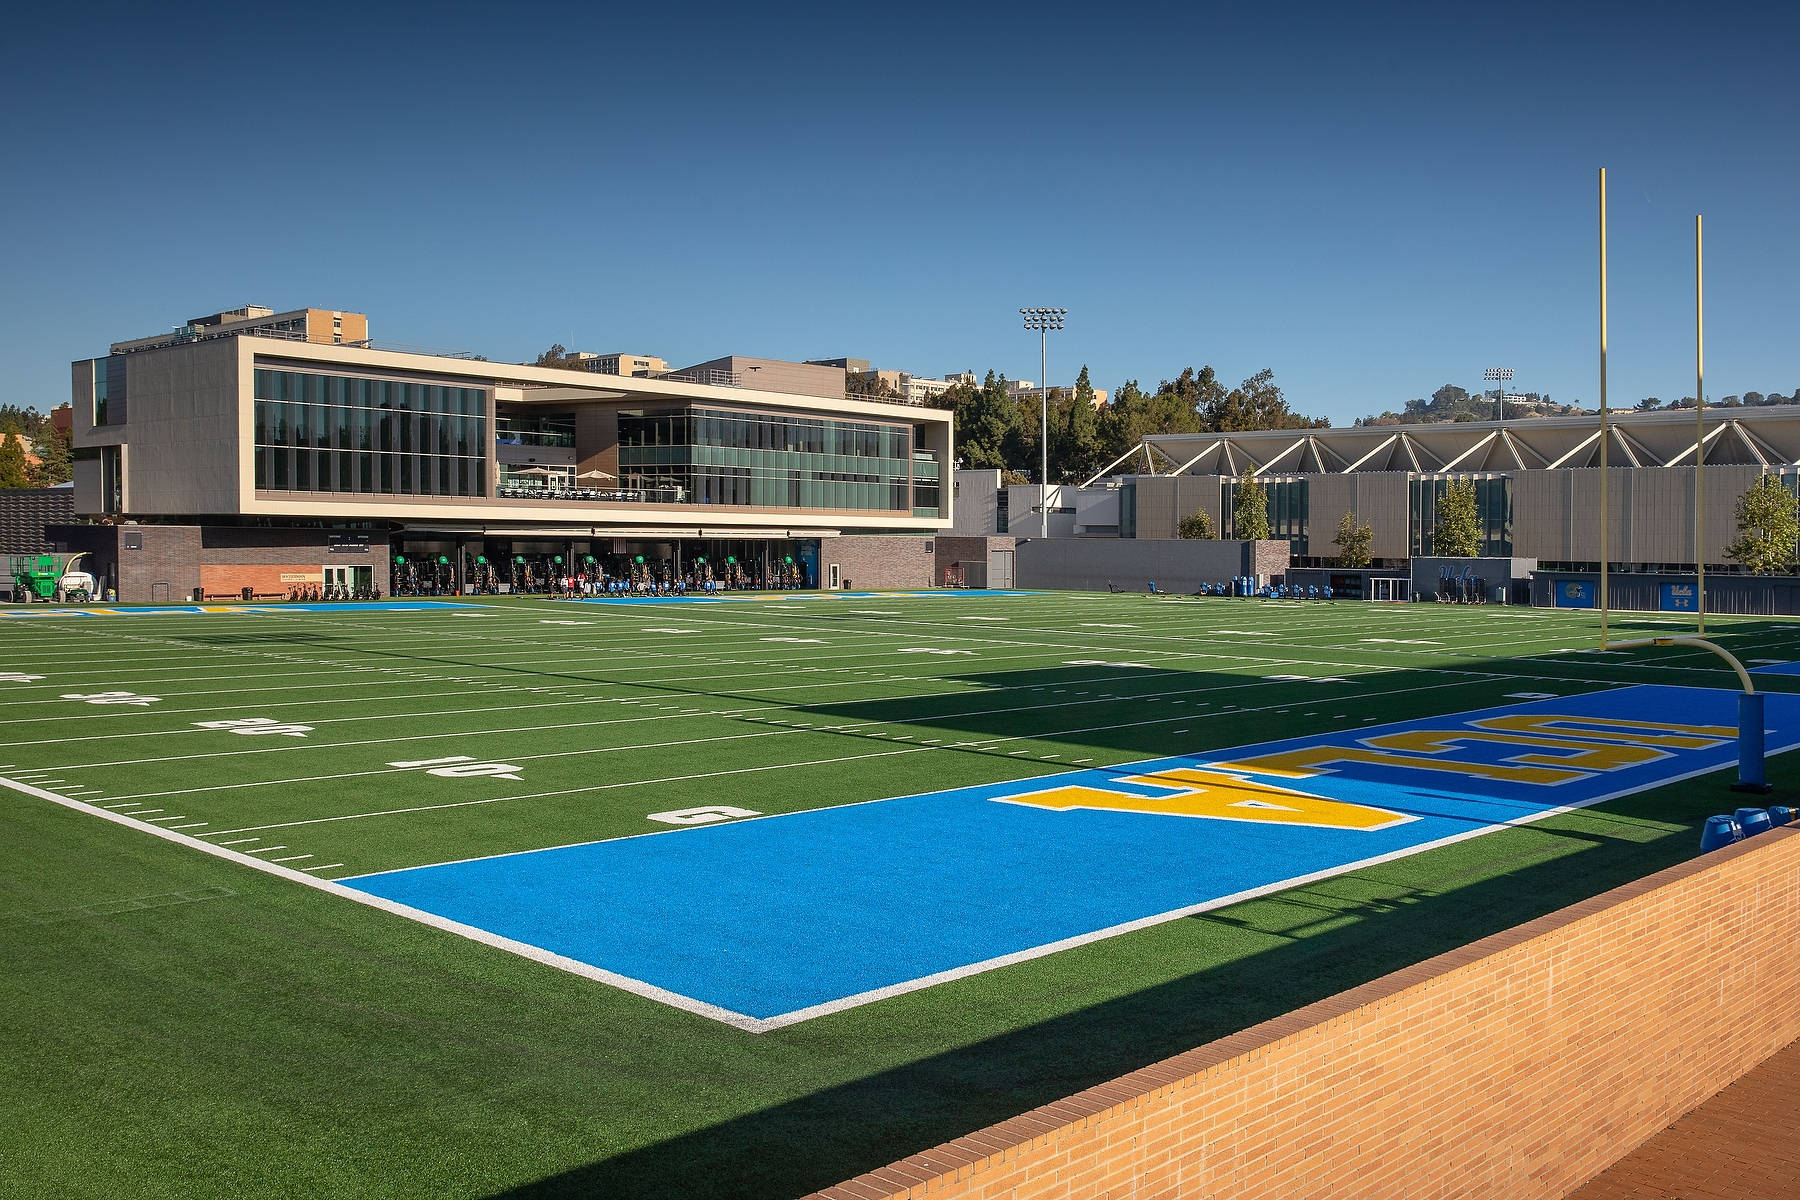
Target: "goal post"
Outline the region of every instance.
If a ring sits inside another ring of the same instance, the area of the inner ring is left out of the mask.
[[[1723,659],[1735,672],[1742,689],[1738,699],[1738,781],[1731,786],[1734,791],[1765,794],[1772,790],[1766,781],[1765,746],[1766,695],[1756,691],[1752,677],[1735,655],[1705,637],[1704,562],[1703,534],[1705,433],[1704,428],[1703,360],[1702,218],[1695,215],[1695,320],[1696,408],[1694,547],[1696,578],[1696,634],[1615,640],[1610,637],[1609,559],[1610,551],[1608,442],[1610,438],[1607,381],[1608,327],[1606,170],[1598,169],[1599,246],[1599,486],[1600,562],[1599,566],[1600,650],[1680,646],[1703,649]]]

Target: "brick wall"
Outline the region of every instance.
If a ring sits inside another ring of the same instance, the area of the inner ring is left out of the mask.
[[[1800,1035],[1800,960],[1790,941],[1800,914],[1800,829],[1783,829],[1699,858],[816,1194],[819,1200],[913,1197],[1036,1200],[1053,1197],[1509,1197],[1561,1197]]]
[[[304,575],[306,585],[320,585],[324,582],[322,568],[316,564],[294,563],[290,564],[204,564],[200,570],[204,595],[238,597],[244,587],[251,587],[254,596],[284,596],[291,590],[303,584],[298,580],[283,580],[282,575]]]
[[[856,589],[924,588],[932,585],[936,538],[916,535],[846,535],[821,538],[820,551],[820,587],[829,584],[829,563],[840,564],[840,577]]]
[[[291,585],[278,580],[281,573],[310,572],[314,583],[321,579],[324,566],[371,567],[373,585],[387,595],[391,590],[386,536],[376,532],[366,553],[333,553],[327,531],[146,524],[142,525],[76,525],[52,527],[51,538],[61,551],[89,551],[90,557],[79,565],[99,577],[102,590],[111,582],[121,603],[189,601],[197,588],[205,595],[237,597],[246,584],[262,595],[285,594]]]

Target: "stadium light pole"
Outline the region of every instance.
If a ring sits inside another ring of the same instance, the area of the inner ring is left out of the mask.
[[[1498,382],[1498,420],[1500,424],[1504,424],[1504,402],[1506,385],[1514,378],[1514,370],[1509,367],[1491,367],[1484,370],[1484,380]]]
[[[1049,505],[1047,458],[1048,436],[1047,331],[1061,330],[1068,310],[1064,308],[1033,307],[1020,309],[1026,329],[1040,332],[1041,412],[1040,448],[1041,454],[1040,488],[1041,536],[1047,540]]]
[[[1705,591],[1703,538],[1704,534],[1704,440],[1704,308],[1703,285],[1703,236],[1702,215],[1696,214],[1694,226],[1695,246],[1695,298],[1696,440],[1696,500],[1694,510],[1694,536],[1696,560],[1696,595],[1697,635],[1705,638]]]
[[[1608,561],[1609,549],[1608,502],[1610,487],[1608,459],[1608,373],[1607,203],[1606,171],[1602,166],[1598,174],[1599,252],[1599,500],[1600,548],[1599,595],[1601,614],[1600,642],[1602,650],[1609,649],[1609,620]]]

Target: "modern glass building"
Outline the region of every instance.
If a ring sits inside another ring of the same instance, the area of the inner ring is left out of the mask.
[[[911,405],[520,365],[319,340],[240,321],[187,336],[138,339],[72,365],[77,513],[144,525],[271,531],[334,531],[355,538],[338,542],[398,570],[428,564],[463,587],[471,573],[508,577],[521,564],[548,575],[557,567],[619,564],[692,576],[694,563],[768,573],[826,574],[816,540],[851,535],[933,535],[950,527],[952,498],[941,483],[954,455],[949,413]],[[248,555],[244,535],[233,537],[233,554]]]

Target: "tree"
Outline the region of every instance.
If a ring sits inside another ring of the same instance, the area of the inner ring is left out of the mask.
[[[533,365],[539,367],[574,370],[584,370],[583,361],[570,352],[559,342],[538,355]]]
[[[1373,528],[1367,524],[1358,524],[1355,512],[1346,510],[1341,519],[1334,543],[1340,549],[1336,564],[1345,568],[1358,568],[1370,565],[1372,557]]]
[[[1265,540],[1271,537],[1267,511],[1267,494],[1258,480],[1248,473],[1238,481],[1234,489],[1233,506],[1233,530],[1235,538],[1241,540]]]
[[[1652,411],[1661,407],[1662,402],[1658,397],[1650,396],[1639,401],[1635,406],[1635,411]]]
[[[1192,540],[1212,540],[1217,538],[1217,530],[1211,515],[1204,511],[1197,511],[1179,522],[1176,532],[1178,538]]]
[[[34,408],[27,408],[8,403],[0,405],[0,434],[12,433],[31,438],[38,436],[41,425],[46,418]]]
[[[1095,405],[1095,393],[1091,383],[1087,366],[1083,365],[1077,378],[1074,394],[1068,406],[1067,418],[1062,427],[1062,437],[1052,444],[1053,468],[1064,481],[1079,483],[1095,473],[1116,455],[1108,455],[1102,440],[1101,416]]]
[[[954,412],[957,455],[960,466],[970,469],[1007,469],[1016,465],[1007,458],[1008,441],[1017,418],[1016,407],[1007,395],[1005,378],[989,371],[982,385],[958,384],[947,390],[938,403]]]
[[[0,490],[23,488],[29,486],[24,448],[19,436],[14,433],[0,434]]]
[[[1433,542],[1433,555],[1445,557],[1477,557],[1482,549],[1482,538],[1478,518],[1475,481],[1471,479],[1451,479],[1437,502]]]
[[[70,481],[72,477],[72,450],[70,436],[46,420],[34,447],[39,462],[27,472],[32,487],[46,487]]]
[[[1724,550],[1726,557],[1745,566],[1757,575],[1787,570],[1796,560],[1796,541],[1800,538],[1800,518],[1796,514],[1796,500],[1777,476],[1764,474],[1738,500],[1735,507],[1738,535]]]
[[[847,398],[875,400],[902,400],[899,392],[876,372],[865,373],[845,370],[845,394]]]
[[[1292,411],[1280,387],[1273,382],[1273,371],[1265,368],[1242,382],[1239,387],[1226,391],[1216,385],[1198,407],[1206,430],[1220,432],[1240,432],[1276,429],[1322,428],[1329,426],[1329,420],[1308,418]],[[1203,376],[1210,381],[1213,377],[1212,368],[1203,368]]]

